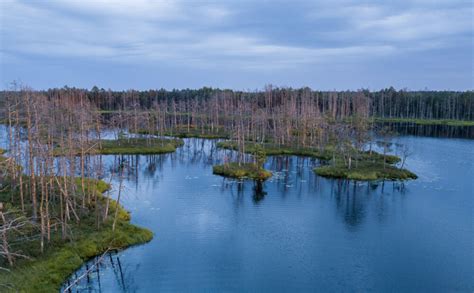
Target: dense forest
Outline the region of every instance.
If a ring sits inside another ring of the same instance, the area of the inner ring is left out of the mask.
[[[457,91],[419,91],[395,90],[393,87],[377,91],[362,90],[356,91],[318,91],[307,88],[296,89],[288,88],[279,88],[268,85],[263,90],[253,91],[239,91],[216,89],[206,87],[199,89],[165,90],[165,89],[141,91],[130,90],[126,91],[115,91],[94,87],[90,90],[65,87],[60,89],[50,89],[46,91],[38,91],[38,93],[51,99],[56,96],[81,96],[88,100],[100,110],[107,111],[125,110],[134,108],[149,109],[166,101],[168,105],[173,104],[182,112],[187,112],[197,103],[204,106],[209,100],[236,99],[258,100],[258,107],[277,107],[283,104],[288,100],[306,101],[311,100],[313,104],[318,106],[320,113],[331,112],[336,118],[354,114],[353,100],[363,96],[366,100],[369,117],[386,118],[439,119],[448,120],[465,120],[470,121],[474,120],[474,91],[461,92]],[[10,91],[2,91],[0,95],[0,100],[4,100]],[[270,96],[271,104],[265,102]]]

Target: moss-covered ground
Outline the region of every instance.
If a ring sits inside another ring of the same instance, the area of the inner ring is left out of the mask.
[[[323,177],[338,178],[342,178],[346,179],[364,181],[384,179],[391,180],[399,180],[416,179],[417,175],[406,169],[401,169],[387,163],[384,167],[383,161],[378,160],[376,161],[361,161],[349,168],[343,164],[337,163],[334,165],[329,165],[318,167],[314,169],[315,173]]]
[[[327,148],[323,150],[320,150],[316,148],[302,147],[294,147],[279,145],[268,143],[261,144],[252,142],[245,142],[245,153],[254,153],[259,146],[263,147],[263,149],[266,155],[287,155],[304,156],[313,157],[325,160],[329,160],[332,156],[332,148]],[[236,143],[232,141],[222,141],[217,143],[217,147],[225,149],[237,150],[238,148]]]
[[[131,138],[129,139],[107,140],[103,140],[101,143],[101,148],[99,149],[99,153],[104,154],[157,154],[170,153],[176,151],[177,148],[183,145],[183,141],[178,139],[163,139],[153,138],[149,139],[145,138]]]
[[[271,172],[260,167],[254,163],[242,163],[240,164],[236,162],[226,163],[227,164],[217,165],[213,166],[213,173],[217,175],[221,175],[221,176],[241,179],[245,178],[262,181],[266,180],[272,176]]]
[[[320,176],[335,178],[342,178],[354,180],[374,180],[383,179],[396,180],[417,179],[416,175],[408,170],[399,168],[393,165],[400,161],[399,157],[392,155],[385,155],[375,152],[359,152],[353,155],[351,168],[348,168],[342,157],[334,153],[332,147],[327,147],[323,150],[302,147],[280,146],[268,143],[264,144],[259,144],[251,142],[245,142],[245,153],[254,153],[256,149],[259,145],[263,147],[263,151],[268,155],[290,155],[314,157],[319,159],[326,164],[313,170]],[[220,148],[237,150],[237,143],[230,141],[223,141],[216,144]]]
[[[104,207],[107,199],[102,194],[110,187],[104,181],[92,180],[87,179],[87,189],[92,188],[97,194],[97,200],[90,203],[86,207],[78,210],[80,222],[71,219],[68,231],[70,231],[68,239],[62,239],[60,224],[52,220],[50,241],[45,245],[45,250],[41,253],[37,224],[23,217],[28,224],[22,227],[21,233],[9,233],[8,240],[11,251],[17,252],[28,256],[28,258],[16,258],[14,266],[10,267],[4,258],[0,258],[0,267],[6,268],[0,271],[0,292],[58,292],[63,282],[86,261],[109,250],[122,249],[132,245],[144,243],[151,240],[153,236],[152,231],[130,224],[130,214],[114,200],[110,200],[109,216],[98,227],[97,222],[98,216],[96,206]],[[0,192],[0,200],[3,204],[3,210],[11,214],[24,215],[21,211],[17,201],[11,202],[12,193],[8,186],[8,182],[3,181],[3,186]],[[116,230],[112,231],[113,216],[118,208]],[[59,209],[57,203],[50,202],[50,212],[54,213]],[[31,206],[27,204],[24,210],[30,210]],[[79,189],[80,179],[75,179]]]
[[[399,123],[410,123],[418,125],[438,125],[459,126],[474,126],[474,121],[464,120],[437,119],[428,119],[406,118],[373,118],[374,122],[379,122],[384,123],[382,122]]]
[[[96,147],[90,149],[93,151],[84,151],[88,154],[92,153],[99,154],[122,154],[126,155],[137,154],[162,154],[175,152],[178,147],[182,146],[184,142],[179,139],[151,138],[122,138],[124,139],[108,140],[101,140],[100,143],[96,142]],[[64,155],[69,153],[69,151],[57,148],[55,155],[58,156]],[[76,155],[81,154],[81,149],[77,148],[73,150]]]

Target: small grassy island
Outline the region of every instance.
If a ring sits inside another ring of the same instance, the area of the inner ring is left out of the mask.
[[[314,157],[320,159],[327,160],[331,159],[332,155],[331,149],[327,148],[321,151],[315,148],[303,147],[294,147],[282,145],[280,146],[274,144],[268,143],[259,144],[252,142],[246,142],[244,152],[247,153],[253,153],[260,147],[262,147],[266,155],[288,155],[303,156]],[[234,150],[238,151],[238,146],[236,142],[232,141],[222,141],[217,143],[218,148]]]
[[[261,181],[266,180],[272,176],[271,172],[260,167],[254,163],[242,163],[240,164],[236,162],[226,163],[227,164],[217,165],[213,166],[213,174],[220,175],[226,177],[242,179],[245,178]]]
[[[21,168],[16,166],[14,176],[10,172],[10,159],[0,155],[0,212],[3,230],[2,234],[3,244],[1,252],[3,257],[0,261],[0,292],[57,292],[65,280],[86,261],[108,251],[121,249],[150,241],[153,236],[152,231],[130,224],[130,214],[117,202],[104,194],[111,188],[103,180],[62,177],[42,177],[33,179],[23,174],[20,181]],[[20,194],[35,180],[37,188],[47,188],[49,197],[42,197],[39,207],[29,200],[30,194]],[[38,208],[40,214],[34,215]],[[18,184],[22,185],[23,189],[19,188]]]
[[[162,154],[175,152],[177,148],[183,145],[183,141],[180,139],[152,138],[121,138],[114,140],[107,140],[93,141],[88,144],[84,144],[83,150],[85,155],[92,154],[117,155],[124,154],[122,155],[143,154]],[[58,148],[54,151],[56,156],[69,155],[69,148],[64,152],[62,148]],[[80,147],[75,147],[72,153],[79,156],[82,152]],[[90,146],[94,144],[94,148]]]
[[[384,166],[383,161],[377,160],[365,160],[363,161],[359,161],[355,167],[348,168],[343,164],[339,163],[318,167],[314,169],[315,173],[324,177],[337,178],[341,178],[353,180],[366,181],[383,179],[392,180],[398,180],[417,179],[417,175],[408,170],[398,168],[387,163]]]
[[[384,179],[391,180],[399,180],[416,179],[417,175],[408,170],[393,166],[402,160],[398,157],[393,155],[385,155],[374,152],[361,152],[351,149],[352,153],[350,157],[346,157],[341,154],[336,152],[333,147],[328,146],[322,150],[306,147],[279,146],[270,143],[260,144],[246,141],[244,151],[247,153],[254,153],[258,148],[262,147],[264,152],[269,155],[285,155],[306,156],[320,159],[324,165],[314,169],[315,173],[323,177],[340,178],[363,181]],[[238,146],[236,142],[230,141],[217,142],[217,147],[225,149],[238,150]],[[241,170],[235,167],[228,169],[226,173],[234,173]],[[218,170],[223,173],[223,166],[215,166],[214,168],[219,167]]]
[[[149,138],[128,138],[130,139],[107,140],[101,140],[101,147],[97,150],[101,154],[156,154],[171,153],[175,151],[179,147],[183,145],[183,141],[179,139]]]
[[[253,154],[255,161],[253,162],[238,162],[224,163],[223,165],[219,165],[213,166],[213,173],[221,176],[241,179],[245,178],[252,179],[260,183],[266,180],[272,176],[272,173],[269,171],[264,169],[263,166],[266,160],[266,153],[263,147],[259,143],[252,148],[251,153]]]

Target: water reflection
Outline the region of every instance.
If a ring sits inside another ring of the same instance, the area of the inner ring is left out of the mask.
[[[253,195],[253,201],[257,204],[264,199],[264,198],[267,193],[263,188],[263,184],[261,181],[257,180],[255,182],[254,180]]]
[[[115,288],[115,292],[136,292],[139,287],[134,283],[133,272],[133,268],[123,266],[118,251],[112,251],[103,255],[95,257],[87,263],[84,266],[83,270],[76,271],[67,281],[61,291],[70,292],[80,292],[84,291],[91,292],[110,292],[110,288],[107,288],[103,291],[101,280],[102,271],[106,270],[112,275],[118,288]]]
[[[474,138],[474,126],[463,126],[441,125],[421,125],[412,123],[404,122],[386,122],[384,123],[380,123],[381,126],[388,127],[392,130],[403,135],[413,135],[420,136],[439,137],[462,138]]]
[[[233,180],[212,175],[212,165],[237,158],[235,152],[218,150],[212,140],[186,139],[185,145],[172,154],[149,156],[103,156],[105,178],[117,172],[120,165],[127,164],[125,185],[132,194],[124,198],[124,206],[132,211],[132,221],[153,230],[156,236],[150,243],[120,252],[112,252],[84,278],[71,288],[71,292],[120,292],[189,291],[193,289],[212,291],[306,291],[316,288],[326,291],[343,291],[353,287],[357,291],[387,291],[391,289],[435,289],[442,283],[465,284],[466,277],[472,270],[464,260],[470,244],[454,247],[460,243],[467,243],[465,233],[450,232],[455,242],[449,243],[464,258],[448,257],[438,245],[440,233],[425,222],[428,215],[426,198],[439,207],[450,206],[449,197],[440,195],[436,203],[437,190],[427,192],[423,179],[406,184],[394,182],[358,183],[345,180],[330,180],[315,175],[312,169],[320,163],[315,159],[292,156],[274,156],[268,158],[265,167],[273,172],[273,177],[265,182]],[[412,259],[428,267],[443,268],[440,264],[463,265],[456,275],[445,271],[438,273],[406,267]],[[444,222],[450,217],[457,226],[459,218],[470,214],[461,204],[452,214],[443,213]],[[434,280],[429,287],[419,287],[408,278],[402,279],[405,272],[422,280]],[[93,265],[92,261],[70,277],[69,284]],[[439,211],[435,209],[430,219],[439,215]],[[427,253],[430,258],[417,259]],[[424,233],[421,240],[419,229]]]

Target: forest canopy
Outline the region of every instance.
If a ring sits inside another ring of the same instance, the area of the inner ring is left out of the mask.
[[[205,87],[198,89],[179,89],[167,90],[163,89],[140,91],[133,90],[121,91],[106,90],[95,86],[91,90],[66,87],[45,90],[36,92],[51,98],[58,96],[80,96],[86,98],[101,111],[110,111],[125,110],[133,108],[148,109],[164,101],[177,103],[186,112],[192,103],[202,103],[213,98],[226,99],[246,99],[257,100],[260,107],[279,106],[289,99],[306,100],[311,99],[315,101],[319,107],[320,112],[333,112],[337,117],[341,117],[354,114],[354,108],[351,102],[356,98],[362,96],[366,98],[370,117],[385,118],[443,119],[450,120],[474,120],[474,91],[419,91],[397,90],[392,87],[376,91],[370,91],[365,89],[354,91],[323,91],[313,90],[307,87],[297,89],[281,87],[274,87],[270,85],[261,90],[251,91],[238,91]],[[1,91],[0,96],[0,103],[2,103],[11,91]],[[272,105],[265,103],[266,98],[270,95],[272,96]]]

